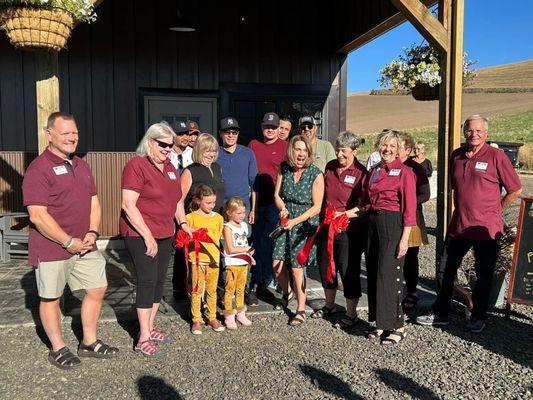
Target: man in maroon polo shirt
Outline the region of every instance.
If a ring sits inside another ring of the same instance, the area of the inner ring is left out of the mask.
[[[91,171],[87,163],[74,155],[79,138],[74,116],[57,111],[48,118],[46,136],[49,142],[48,148],[29,165],[23,183],[23,196],[31,221],[29,241],[29,264],[36,268],[36,277],[40,303],[40,319],[52,346],[48,358],[53,365],[63,369],[70,369],[80,364],[80,359],[73,354],[66,345],[62,336],[59,300],[67,283],[72,291],[86,289],[86,294],[82,302],[81,317],[83,328],[83,338],[78,347],[78,356],[85,357],[110,358],[118,354],[118,349],[107,345],[96,338],[97,325],[107,284],[105,269],[106,261],[95,247],[101,218],[101,209]]]
[[[259,205],[252,232],[253,244],[256,250],[255,257],[257,264],[251,269],[251,286],[248,296],[248,305],[257,305],[257,287],[261,294],[268,296],[266,287],[274,287],[275,283],[272,268],[272,260],[273,244],[268,234],[275,229],[278,219],[278,210],[274,203],[274,190],[279,166],[286,156],[287,142],[279,138],[279,117],[275,112],[265,113],[261,126],[263,135],[263,141],[252,140],[249,145],[256,158],[258,170],[255,187],[258,197],[257,204]]]
[[[472,115],[464,122],[463,130],[467,145],[452,152],[450,163],[451,184],[453,192],[455,207],[448,230],[448,238],[445,251],[447,255],[441,287],[433,307],[433,313],[425,316],[418,317],[417,322],[423,325],[449,325],[448,315],[453,289],[455,276],[465,254],[473,246],[476,272],[476,284],[473,290],[473,308],[470,321],[467,327],[472,333],[479,333],[484,329],[493,274],[499,251],[499,241],[503,232],[502,210],[514,202],[519,196],[522,190],[520,181],[509,160],[503,152],[486,144],[488,133],[488,120],[480,115]],[[506,196],[501,196],[501,187],[506,189]]]

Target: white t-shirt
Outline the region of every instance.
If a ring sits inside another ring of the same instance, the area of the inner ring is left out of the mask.
[[[173,148],[169,155],[170,162],[172,163],[175,168],[181,172],[185,168],[193,163],[192,158],[192,147],[187,146],[185,150],[181,154],[177,154]]]
[[[246,222],[242,222],[240,227],[236,227],[231,223],[226,223],[223,225],[231,230],[233,243],[231,244],[235,247],[242,247],[244,248],[249,246],[248,241],[248,226]],[[247,265],[247,262],[241,259],[232,257],[225,257],[225,265]],[[223,236],[222,242],[225,253],[229,253],[227,245]],[[243,250],[243,252],[239,254],[246,254]]]

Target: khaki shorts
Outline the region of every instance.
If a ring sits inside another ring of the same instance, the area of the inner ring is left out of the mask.
[[[83,289],[89,289],[107,287],[106,270],[105,272],[106,261],[99,251],[95,251],[86,254],[82,257],[75,255],[67,260],[44,262],[40,262],[36,271],[36,277],[38,293],[41,298],[50,299],[60,298],[67,283],[72,291]]]

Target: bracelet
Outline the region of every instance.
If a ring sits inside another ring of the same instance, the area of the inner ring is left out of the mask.
[[[67,249],[73,244],[74,240],[73,236],[72,238],[71,236],[68,241],[63,245],[61,246],[66,249]]]
[[[97,231],[93,230],[90,230],[86,233],[91,233],[95,235],[96,237],[97,240],[100,236],[100,235]]]

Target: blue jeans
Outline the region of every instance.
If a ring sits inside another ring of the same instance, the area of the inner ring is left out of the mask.
[[[259,207],[257,217],[252,229],[252,239],[255,250],[255,255],[256,265],[251,268],[251,282],[252,286],[260,285],[273,286],[275,282],[272,267],[273,241],[269,238],[269,234],[275,229],[279,219],[279,212],[275,204]]]

